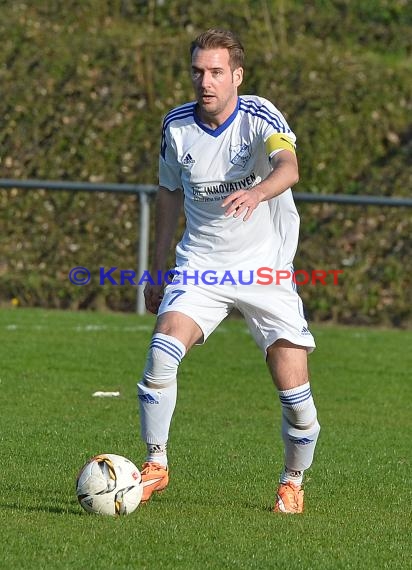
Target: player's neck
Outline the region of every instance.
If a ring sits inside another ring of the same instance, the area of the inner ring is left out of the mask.
[[[238,101],[237,95],[233,102],[229,105],[221,112],[217,114],[209,113],[198,104],[197,103],[196,109],[196,113],[198,118],[200,122],[210,129],[214,130],[220,127],[233,114],[236,109]]]

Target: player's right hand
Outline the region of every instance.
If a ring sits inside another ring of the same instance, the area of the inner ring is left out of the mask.
[[[153,284],[147,283],[144,290],[145,304],[148,311],[154,314],[157,314],[160,305],[163,298],[163,293],[164,285]]]

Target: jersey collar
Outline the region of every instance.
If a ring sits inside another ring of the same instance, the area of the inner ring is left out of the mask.
[[[240,100],[238,96],[237,103],[235,109],[231,115],[227,118],[225,122],[221,124],[218,128],[214,129],[209,128],[203,123],[199,119],[196,112],[196,105],[194,108],[194,118],[195,122],[203,131],[212,136],[216,138],[229,127],[236,117],[239,109]]]

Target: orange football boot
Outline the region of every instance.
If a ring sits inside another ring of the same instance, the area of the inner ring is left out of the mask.
[[[288,514],[297,514],[303,512],[303,508],[304,492],[300,485],[296,485],[290,481],[285,484],[280,484],[277,491],[277,495],[275,505],[273,511]]]
[[[163,467],[162,465],[156,462],[145,462],[142,467],[141,471],[143,486],[143,493],[141,501],[145,502],[149,500],[153,492],[158,492],[164,490],[168,484],[169,480],[168,468]]]

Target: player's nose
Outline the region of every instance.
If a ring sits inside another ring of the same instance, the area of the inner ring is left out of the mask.
[[[201,87],[205,89],[206,88],[211,84],[211,74],[207,72],[206,72],[202,75],[201,86]]]

